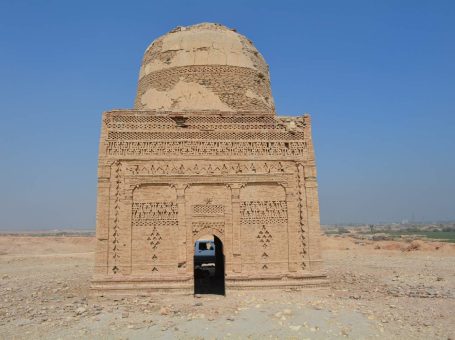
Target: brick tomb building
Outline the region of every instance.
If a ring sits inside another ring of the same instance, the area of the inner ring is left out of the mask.
[[[197,282],[194,277],[194,242],[207,234],[215,240],[218,279],[226,290],[258,288],[318,287],[326,285],[326,278],[321,269],[319,212],[315,162],[309,116],[282,117],[276,115],[271,91],[268,65],[250,40],[232,30],[218,24],[200,24],[188,27],[179,27],[154,41],[146,50],[140,71],[135,108],[103,112],[99,149],[96,260],[92,289],[99,293],[138,293],[161,291],[195,292]]]

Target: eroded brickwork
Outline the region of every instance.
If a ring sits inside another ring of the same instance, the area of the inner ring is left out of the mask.
[[[135,109],[170,110],[204,110],[211,109],[230,112],[239,111],[274,112],[274,104],[271,92],[268,66],[262,56],[247,38],[221,25],[207,24],[201,24],[188,27],[179,27],[154,41],[145,52],[139,78],[138,89],[135,104]]]
[[[175,67],[149,73],[139,80],[138,93],[135,104],[135,108],[142,109],[150,108],[157,109],[180,109],[187,99],[178,91],[172,96],[174,90],[179,84],[184,87],[194,88],[194,84],[198,84],[203,89],[212,94],[207,100],[219,99],[224,105],[214,106],[213,108],[236,111],[254,111],[269,112],[274,110],[274,106],[271,93],[269,79],[262,73],[250,68],[226,65],[192,65],[194,66]],[[167,100],[154,100],[157,95],[163,96]],[[200,100],[201,107],[207,107],[206,100]],[[150,92],[151,104],[147,97]],[[193,101],[192,107],[199,104]],[[212,101],[209,108],[214,104]]]

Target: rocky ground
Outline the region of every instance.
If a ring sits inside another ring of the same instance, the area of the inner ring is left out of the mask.
[[[93,265],[94,238],[90,237],[34,237],[0,236],[0,339],[41,338],[110,338],[114,339],[169,338],[293,338],[324,339],[347,337],[356,339],[383,338],[455,339],[455,245],[436,242],[359,241],[350,238],[332,237],[324,239],[324,259],[331,283],[330,289],[323,291],[284,291],[232,292],[225,297],[212,295],[196,296],[170,296],[156,295],[125,298],[94,298],[89,295],[89,282]]]

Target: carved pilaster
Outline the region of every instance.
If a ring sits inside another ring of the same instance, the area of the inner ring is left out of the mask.
[[[136,186],[130,185],[126,185],[126,186],[121,204],[121,214],[120,212],[119,217],[122,233],[119,246],[122,250],[123,255],[120,259],[120,263],[122,270],[122,274],[126,275],[130,275],[132,270],[132,214],[133,196],[133,192]]]
[[[185,213],[185,222],[184,227],[185,225],[186,245],[186,270],[187,274],[194,275],[194,242],[192,232],[192,214],[185,210],[187,205],[185,200],[185,202],[183,209]],[[186,196],[186,190],[190,189],[192,184],[184,184],[183,191]]]
[[[310,270],[319,270],[321,266],[320,243],[320,219],[318,195],[315,164],[311,164],[304,167],[304,182],[306,197],[308,232],[308,252],[309,256]]]
[[[241,272],[241,234],[240,211],[240,190],[244,184],[238,183],[233,183],[229,185],[231,189],[231,195],[232,217],[232,241],[233,263],[233,271],[239,273]]]
[[[95,274],[108,274],[109,238],[109,208],[110,178],[98,178],[98,185],[97,207],[96,218],[96,245]]]
[[[180,183],[174,186],[176,190],[177,197],[178,215],[178,272],[183,274],[188,266],[189,259],[187,259],[187,244],[192,244],[191,232],[187,226],[186,221],[186,205],[185,194],[186,184]],[[190,236],[190,238],[187,237]]]
[[[120,237],[122,233],[120,219],[121,203],[121,193],[123,180],[122,175],[122,167],[120,162],[116,161],[111,166],[110,195],[109,199],[111,203],[109,207],[110,211],[109,225],[108,260],[108,274],[115,275],[120,272],[120,259],[122,256],[122,250],[120,246]]]
[[[305,183],[304,176],[304,166],[302,163],[298,163],[297,166],[298,188],[299,214],[300,212],[299,221],[299,238],[300,249],[299,253],[301,261],[300,264],[300,268],[303,270],[309,269],[308,254],[308,249],[307,249],[309,233],[308,228],[308,224],[307,203]]]
[[[287,207],[288,219],[287,225],[288,229],[288,269],[291,273],[297,271],[298,267],[299,254],[298,249],[298,230],[299,218],[298,199],[296,194],[295,185],[290,185],[285,187]]]

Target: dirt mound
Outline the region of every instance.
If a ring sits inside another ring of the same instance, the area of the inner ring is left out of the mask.
[[[383,240],[379,241],[367,240],[360,240],[346,235],[340,236],[339,235],[331,236],[323,235],[321,238],[321,242],[323,250],[349,250],[372,251],[384,250],[389,251],[416,252],[434,252],[442,255],[455,254],[455,244],[451,243],[427,240]]]
[[[384,243],[382,241],[381,244],[378,244],[379,248],[376,249],[389,250],[403,250],[403,248],[404,244],[401,242],[388,242]]]

